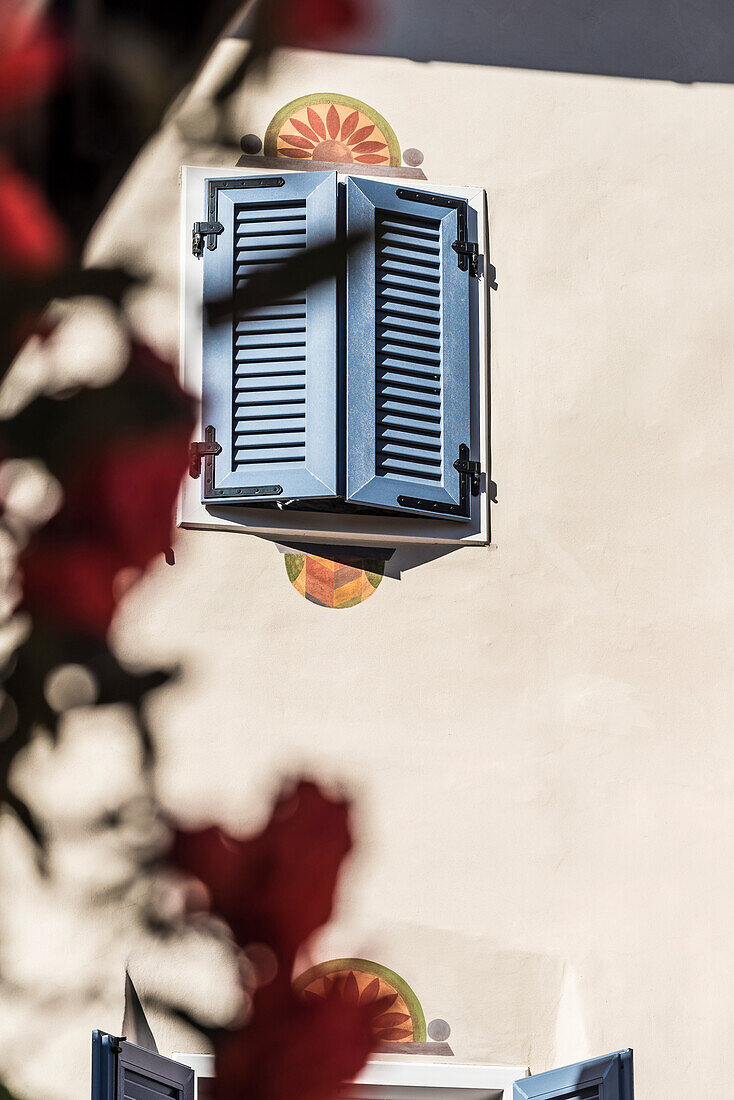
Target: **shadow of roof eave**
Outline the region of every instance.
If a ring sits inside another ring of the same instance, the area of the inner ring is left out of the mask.
[[[369,0],[367,25],[359,34],[331,47],[331,52],[382,57],[398,57],[419,62],[441,61],[474,65],[677,82],[734,83],[734,4],[729,0],[679,0],[674,6],[667,0],[617,0],[609,6],[572,0],[479,0],[451,0],[450,6],[438,0]],[[247,14],[232,32],[234,37],[248,38],[249,18]],[[318,47],[329,52],[329,45]]]

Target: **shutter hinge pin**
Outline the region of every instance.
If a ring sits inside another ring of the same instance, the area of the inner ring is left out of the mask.
[[[466,270],[467,266],[467,258],[469,272],[471,276],[478,277],[478,256],[479,252],[477,243],[459,239],[453,242],[451,247],[457,254],[459,258],[459,266],[461,270]]]
[[[189,473],[192,478],[199,478],[201,474],[201,460],[207,456],[214,456],[219,455],[222,451],[222,447],[215,439],[215,431],[214,427],[210,425],[205,429],[204,438],[204,442],[191,442],[189,449],[189,456],[190,462],[189,469]]]
[[[477,496],[480,492],[480,480],[481,466],[480,462],[469,458],[470,451],[466,445],[462,444],[459,449],[459,457],[454,461],[453,465],[459,474],[468,476],[472,495]]]
[[[200,221],[194,223],[192,237],[192,252],[195,258],[200,258],[203,256],[204,246],[204,238],[207,237],[207,247],[211,250],[216,249],[217,243],[217,236],[224,231],[224,227],[219,221]]]

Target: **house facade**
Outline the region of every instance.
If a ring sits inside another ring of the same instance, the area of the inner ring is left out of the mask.
[[[130,319],[151,344],[181,361],[184,381],[196,391],[208,364],[200,307],[207,272],[227,247],[225,237],[191,255],[193,221],[208,222],[206,182],[281,177],[300,202],[323,176],[326,189],[378,187],[459,199],[473,217],[479,271],[463,271],[472,366],[461,398],[441,390],[443,440],[457,400],[471,400],[467,460],[479,463],[477,493],[460,469],[449,493],[467,491],[465,516],[367,499],[364,509],[313,508],[285,481],[285,508],[205,498],[209,454],[182,491],[173,566],[161,561],[130,594],[114,625],[115,645],[129,659],[182,663],[182,680],[154,697],[150,718],[159,745],[158,792],[164,806],[187,824],[216,820],[234,834],[262,821],[277,780],[304,771],[352,793],[358,844],[342,884],[336,918],[303,958],[303,972],[332,960],[383,967],[412,991],[447,1060],[547,1069],[627,1047],[635,1048],[637,1093],[644,1098],[706,1093],[725,1077],[732,1036],[730,561],[732,171],[730,148],[734,99],[724,71],[688,71],[675,45],[686,28],[635,36],[633,12],[618,12],[619,40],[603,42],[604,26],[582,27],[575,42],[509,7],[500,25],[478,4],[441,5],[423,0],[419,13],[376,7],[377,24],[346,52],[285,49],[229,103],[225,140],[212,130],[207,96],[247,48],[236,37],[221,40],[198,80],[132,169],[91,240],[90,259],[131,261],[154,276],[130,301]],[[157,1030],[161,1051],[198,1053],[187,1030],[162,1019]],[[358,433],[359,420],[328,443],[335,470]],[[255,445],[237,433],[231,392],[221,422],[232,434],[229,455]],[[155,986],[156,961],[130,956],[141,987]],[[184,951],[171,965],[183,997],[192,972]],[[408,320],[403,352],[415,366],[421,342]],[[402,497],[432,501],[430,475]],[[114,1003],[93,1026],[120,1031]],[[349,385],[338,398],[346,422],[354,412]],[[301,439],[286,412],[280,443]],[[457,453],[438,457],[439,477],[451,472]],[[316,314],[307,320],[309,340],[328,323]],[[441,253],[442,279],[462,253]],[[416,199],[404,224],[423,225]]]

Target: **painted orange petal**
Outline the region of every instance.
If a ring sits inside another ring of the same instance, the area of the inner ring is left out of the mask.
[[[376,152],[387,148],[386,143],[377,141],[364,141],[356,145],[352,146],[352,152],[357,153],[367,153]]]
[[[387,1013],[374,1020],[374,1027],[381,1029],[395,1027],[399,1025],[404,1026],[410,1021],[410,1014],[395,1012],[393,1013]]]
[[[303,999],[310,1003],[316,1003],[321,1004],[325,998],[323,996],[309,990],[303,991]]]
[[[375,129],[375,124],[362,127],[352,134],[347,143],[352,146],[368,137]]]
[[[308,118],[311,126],[318,136],[324,140],[327,136],[323,121],[319,114],[312,108],[308,106],[307,113]]]
[[[303,122],[301,120],[291,117],[288,122],[303,135],[303,136],[312,140],[316,143],[318,143],[320,139],[317,133]]]
[[[346,1001],[352,1003],[359,1003],[359,988],[354,973],[350,972],[345,980],[343,988],[343,996]]]
[[[329,108],[326,118],[326,124],[330,138],[336,139],[339,134],[340,128],[340,121],[339,114],[335,106],[332,104]]]
[[[281,134],[280,136],[281,140],[287,142],[291,145],[304,149],[311,150],[314,148],[314,143],[306,138],[295,135],[287,135]]]
[[[353,132],[357,124],[360,111],[356,110],[346,117],[341,127],[341,140],[346,141]]]
[[[372,1007],[376,1014],[379,1014],[385,1011],[394,1005],[398,998],[398,993],[385,995],[373,1003]]]
[[[379,1038],[384,1041],[396,1041],[410,1038],[412,1035],[412,1031],[399,1028],[392,1028],[379,1032]]]
[[[311,152],[305,150],[301,150],[293,148],[280,148],[277,155],[288,157],[306,159],[311,159]]]
[[[388,157],[372,154],[361,156],[355,158],[356,162],[370,164],[383,164],[388,163]]]
[[[375,977],[363,990],[360,999],[360,1003],[375,1002],[380,985],[379,978]]]

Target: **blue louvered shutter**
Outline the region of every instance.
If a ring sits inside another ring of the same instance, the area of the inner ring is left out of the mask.
[[[252,503],[256,500],[333,497],[337,486],[337,280],[333,277],[248,313],[238,313],[226,323],[209,326],[205,311],[203,335],[202,424],[222,450],[205,464],[201,498],[208,503]],[[204,304],[225,299],[257,273],[274,271],[279,264],[309,248],[334,241],[337,230],[337,180],[334,172],[206,181],[210,217],[224,228],[204,251]]]
[[[94,1031],[92,1038],[92,1100],[194,1100],[194,1072],[190,1067],[100,1031]]]
[[[634,1100],[633,1073],[633,1055],[630,1049],[519,1080],[514,1083],[513,1100],[587,1100]]]
[[[347,185],[348,234],[359,242],[350,250],[347,263],[347,499],[383,508],[450,519],[466,518],[468,507],[466,484],[454,467],[462,446],[471,447],[470,280],[469,264],[452,249],[466,225],[467,203],[463,200],[350,176]]]

